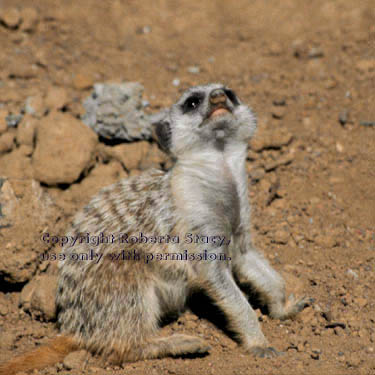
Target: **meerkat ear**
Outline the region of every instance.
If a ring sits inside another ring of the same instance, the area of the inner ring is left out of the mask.
[[[164,120],[155,124],[154,123],[154,127],[157,141],[162,149],[166,152],[168,153],[170,152],[171,140],[171,131],[170,124],[168,121]]]
[[[158,142],[159,146],[166,152],[169,153],[171,144],[171,130],[170,123],[164,113],[154,116],[152,123],[152,136],[154,140]]]

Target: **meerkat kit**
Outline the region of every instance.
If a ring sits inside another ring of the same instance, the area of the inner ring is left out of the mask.
[[[248,179],[245,166],[248,142],[256,128],[255,118],[248,106],[244,105],[233,91],[220,83],[189,88],[153,127],[162,148],[174,158],[175,162],[170,171],[149,170],[140,175],[125,179],[105,188],[75,217],[67,237],[112,235],[116,238],[125,233],[128,237],[135,236],[173,238],[179,237],[180,241],[142,241],[126,244],[117,241],[98,243],[94,251],[103,255],[98,262],[86,261],[73,255],[90,253],[92,246],[88,241],[78,241],[64,248],[65,259],[60,261],[57,293],[58,323],[61,334],[48,345],[13,360],[0,369],[0,374],[9,374],[32,367],[39,368],[62,360],[70,351],[83,348],[114,363],[209,352],[210,347],[202,338],[183,334],[174,334],[168,337],[158,336],[159,324],[166,314],[184,312],[189,297],[197,291],[204,292],[225,316],[229,329],[246,352],[263,357],[271,357],[279,354],[270,345],[262,332],[256,313],[241,289],[241,284],[248,285],[258,293],[272,318],[286,319],[294,316],[306,306],[308,300],[304,298],[298,300],[291,296],[286,300],[284,281],[263,256],[253,247],[250,234],[250,206],[248,198]],[[124,249],[138,254],[136,259],[117,260],[113,255]],[[208,237],[207,241],[195,240]],[[155,259],[160,253],[163,259]]]

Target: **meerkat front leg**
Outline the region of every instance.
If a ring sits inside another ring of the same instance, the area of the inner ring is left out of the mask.
[[[256,249],[251,246],[247,245],[247,250],[236,252],[233,257],[233,270],[240,284],[250,284],[259,294],[262,302],[267,305],[269,311],[269,315],[273,318],[282,320],[294,317],[299,312],[311,303],[311,299],[304,297],[300,299],[296,299],[292,293],[286,300],[285,291],[285,283],[282,277]]]
[[[220,262],[213,262],[208,264],[200,264],[199,277],[199,287],[203,289],[224,314],[227,320],[230,330],[235,334],[241,345],[249,352],[261,357],[273,357],[279,354],[274,348],[270,347],[268,342],[261,330],[256,313],[250,305],[236,283],[227,265]]]

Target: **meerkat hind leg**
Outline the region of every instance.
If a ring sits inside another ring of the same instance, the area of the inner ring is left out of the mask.
[[[269,315],[273,318],[284,320],[293,317],[312,302],[311,298],[303,297],[297,300],[292,293],[286,301],[285,294],[285,284],[280,274],[275,270],[272,267],[266,259],[253,248],[235,259],[235,269],[236,275],[240,283],[249,283],[259,293],[261,298],[266,304],[269,311]]]
[[[163,358],[169,356],[179,356],[191,354],[200,354],[207,353],[210,349],[210,347],[204,340],[197,337],[183,334],[176,334],[166,337],[158,337],[151,340],[146,344],[143,350],[143,359]]]

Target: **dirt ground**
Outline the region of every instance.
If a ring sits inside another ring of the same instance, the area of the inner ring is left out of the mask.
[[[78,158],[74,152],[87,152],[80,170],[69,172],[69,179],[59,184],[45,183],[37,166],[49,159],[42,151],[42,136],[33,137],[33,130],[53,116],[77,129],[82,125],[77,123],[84,112],[82,104],[96,82],[137,81],[144,86],[144,99],[149,101],[148,112],[155,112],[173,103],[187,86],[215,81],[226,83],[258,114],[258,131],[250,146],[248,161],[250,194],[253,207],[252,233],[256,245],[285,277],[289,290],[314,298],[314,303],[292,321],[273,321],[257,310],[263,331],[273,346],[286,354],[274,359],[259,359],[247,354],[209,321],[189,312],[162,330],[197,334],[207,340],[212,347],[210,354],[204,357],[151,360],[115,367],[100,367],[95,358],[76,364],[59,364],[40,370],[39,374],[224,374],[375,374],[375,68],[375,4],[373,0],[300,1],[296,0],[178,1],[114,1],[1,0],[0,8],[0,176],[9,180],[18,198],[17,187],[25,193],[13,225],[0,226],[0,336],[0,361],[31,349],[56,335],[55,321],[29,313],[20,299],[21,290],[53,267],[35,256],[45,251],[38,236],[48,225],[50,233],[62,233],[74,213],[101,187],[163,161],[159,153],[143,164],[128,164],[95,139],[75,148],[57,135],[44,142],[69,151],[73,165]],[[38,204],[27,198],[31,191],[46,194],[55,202],[54,214],[41,223]],[[14,127],[7,127],[5,119],[16,118],[29,103],[33,109]]]

